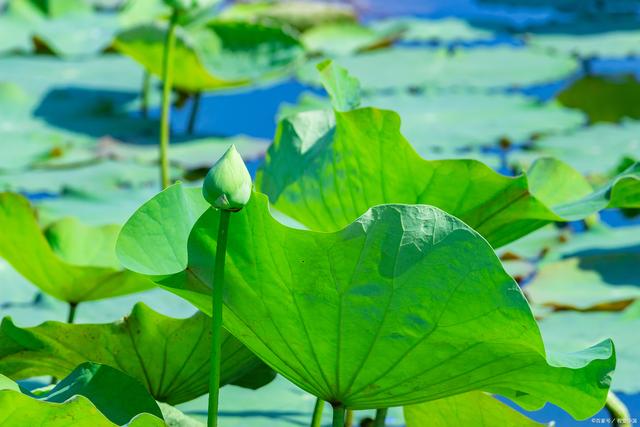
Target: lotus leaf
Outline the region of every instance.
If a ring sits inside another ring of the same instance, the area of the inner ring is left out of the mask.
[[[423,160],[400,133],[400,117],[393,112],[369,108],[345,112],[307,112],[284,120],[279,125],[274,143],[268,150],[264,165],[257,175],[256,186],[268,196],[277,209],[314,230],[333,231],[344,227],[372,206],[384,203],[428,203],[460,218],[483,235],[495,248],[504,245],[550,222],[581,219],[601,209],[618,206],[632,207],[639,205],[638,195],[640,165],[635,165],[605,186],[595,192],[577,172],[564,163],[551,159],[539,159],[525,175],[513,178],[500,175],[478,161],[468,160]]]
[[[95,228],[86,226],[74,220],[65,220],[56,224],[45,231],[41,230],[31,206],[25,198],[13,193],[0,193],[0,227],[3,231],[0,235],[0,255],[4,258],[23,276],[43,291],[63,301],[74,303],[105,298],[137,292],[152,287],[153,283],[142,276],[128,271],[122,270],[114,255],[115,244],[119,228],[114,226],[106,226]]]
[[[108,427],[128,424],[133,427],[164,426],[161,412],[157,404],[140,383],[117,370],[108,366],[92,363],[83,363],[52,389],[35,394],[22,390],[14,383],[0,374],[0,413],[0,422],[4,426],[44,425],[56,427],[68,426],[71,422],[75,426]]]
[[[255,193],[247,206],[232,218],[226,270],[223,321],[226,329],[280,373],[305,390],[333,404],[358,409],[414,404],[476,390],[499,392],[528,408],[539,408],[546,400],[557,404],[577,418],[584,418],[599,410],[605,400],[614,359],[611,343],[605,341],[580,353],[547,355],[529,306],[515,282],[506,273],[487,242],[464,223],[438,209],[423,205],[383,205],[370,209],[350,225],[334,233],[322,233],[288,228],[271,217],[266,196]],[[187,190],[177,183],[144,204],[122,229],[117,250],[122,263],[134,271],[151,275],[160,285],[185,298],[207,313],[211,311],[212,260],[219,212],[207,207],[198,189]]]
[[[587,58],[597,57],[606,58],[625,58],[640,53],[640,31],[612,31],[604,33],[584,34],[546,34],[534,35],[530,38],[530,42],[534,45],[546,49],[566,54],[572,54]]]
[[[247,85],[257,80],[276,77],[287,73],[293,65],[299,61],[303,52],[302,48],[296,40],[281,29],[255,24],[236,22],[213,21],[203,26],[177,28],[174,69],[174,86],[185,91],[192,92],[230,88]],[[114,42],[115,48],[139,62],[154,75],[161,76],[161,62],[166,30],[166,25],[158,24],[147,24],[131,28],[119,34]]]
[[[565,311],[552,313],[541,320],[540,325],[545,342],[551,351],[574,351],[597,342],[606,337],[611,337],[615,340],[617,365],[612,384],[612,390],[619,391],[630,395],[640,393],[640,385],[637,380],[640,370],[640,349],[637,344],[638,329],[640,325],[640,302],[636,302],[624,311],[620,312],[579,312]]]
[[[532,49],[511,47],[482,47],[450,53],[445,49],[431,49],[400,47],[395,47],[354,56],[336,59],[336,62],[359,79],[364,90],[368,91],[432,87],[492,89],[510,87],[520,87],[553,81],[566,77],[578,70],[578,63],[568,56],[552,55]],[[301,82],[318,85],[316,63],[312,61],[298,70],[298,76]],[[501,64],[497,69],[495,64]]]
[[[467,22],[463,20],[455,18],[433,19],[424,19],[409,17],[401,17],[399,18],[391,18],[380,21],[373,22],[372,27],[379,31],[389,31],[403,29],[400,38],[405,41],[412,42],[437,42],[445,44],[493,40],[495,36],[492,32],[474,27]]]
[[[355,53],[389,45],[401,34],[402,27],[398,26],[381,27],[380,29],[371,28],[357,23],[344,22],[340,23],[325,24],[315,27],[303,33],[301,37],[301,41],[307,50],[312,53],[321,53],[333,56],[341,56],[350,55]]]
[[[110,324],[71,325],[58,322],[47,322],[32,328],[16,327],[10,318],[5,318],[0,329],[0,372],[14,379],[22,379],[36,376],[51,375],[58,377],[66,376],[78,363],[88,360],[115,367],[141,382],[156,400],[173,404],[188,401],[208,392],[208,374],[211,343],[209,330],[210,318],[200,312],[187,319],[174,319],[157,313],[140,302],[133,309],[132,313],[123,320]],[[273,372],[263,368],[262,362],[225,330],[222,354],[222,384],[246,383],[246,376],[251,377],[250,388],[258,388],[274,378]]]
[[[447,427],[453,425],[471,425],[479,427],[499,427],[506,426],[533,427],[542,427],[543,424],[535,422],[487,394],[482,392],[469,392],[447,398],[405,407],[404,411],[407,427],[422,427],[428,425],[432,427]]]

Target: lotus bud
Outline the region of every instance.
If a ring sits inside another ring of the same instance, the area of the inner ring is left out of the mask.
[[[234,145],[232,145],[225,153],[213,166],[206,175],[203,185],[203,196],[212,206],[218,209],[235,212],[241,210],[248,202],[250,198],[252,190],[252,180],[243,160],[237,151]]]

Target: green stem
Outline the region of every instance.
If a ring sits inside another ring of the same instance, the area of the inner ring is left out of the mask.
[[[338,405],[333,407],[333,418],[332,427],[344,427],[345,423],[345,409],[342,405]]]
[[[200,104],[201,96],[201,92],[196,92],[193,97],[193,104],[190,115],[187,128],[187,132],[189,135],[193,135],[194,131]]]
[[[211,330],[212,336],[211,361],[208,413],[208,427],[217,427],[217,422],[218,404],[221,370],[222,319],[223,292],[225,261],[228,232],[231,212],[221,209],[216,250],[215,265],[212,289],[212,317]]]
[[[151,80],[151,75],[149,71],[145,70],[144,72],[142,89],[141,96],[141,114],[144,119],[148,118],[149,103]]]
[[[175,47],[175,34],[177,23],[178,11],[174,9],[170,21],[165,41],[163,54],[162,75],[163,86],[160,131],[160,150],[161,180],[163,189],[170,185],[168,152],[170,132],[170,123],[171,93],[173,82],[173,69],[174,63],[173,54]]]
[[[68,313],[67,322],[68,324],[72,324],[74,322],[76,314],[78,303],[69,302],[69,309]]]
[[[610,391],[607,398],[605,405],[611,416],[615,421],[611,424],[615,426],[631,427],[630,413],[627,407],[614,393]]]
[[[375,421],[373,426],[376,427],[383,427],[385,426],[385,422],[388,410],[387,408],[376,409],[376,414]]]
[[[311,423],[311,427],[321,427],[322,423],[322,416],[325,402],[321,399],[317,397],[315,404]]]
[[[353,410],[348,409],[346,410],[345,421],[345,427],[352,427],[354,419],[354,414]]]

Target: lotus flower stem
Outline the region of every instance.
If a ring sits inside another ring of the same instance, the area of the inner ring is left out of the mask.
[[[312,418],[311,427],[321,427],[322,423],[322,417],[324,406],[324,402],[321,398],[317,398],[315,404]]]
[[[190,115],[187,128],[187,133],[192,136],[195,130],[195,126],[199,109],[201,97],[201,92],[196,92],[193,97],[193,104]]]
[[[74,322],[77,309],[78,305],[78,303],[71,302],[67,305],[69,305],[69,309],[68,313],[67,322],[68,324],[72,324]]]
[[[171,16],[164,46],[162,70],[162,79],[163,83],[161,116],[160,131],[160,154],[161,176],[162,189],[166,188],[170,185],[169,168],[168,152],[170,133],[170,124],[171,92],[173,84],[173,70],[174,62],[173,55],[175,47],[175,35],[178,16],[178,12],[175,8]]]
[[[374,423],[374,427],[383,427],[385,426],[385,422],[388,410],[387,408],[376,409],[376,415]]]
[[[614,420],[612,423],[612,426],[616,426],[631,427],[631,419],[629,410],[626,406],[613,392],[609,391],[605,406],[611,415]]]
[[[212,295],[212,339],[210,380],[208,410],[208,427],[217,427],[217,422],[218,405],[221,371],[222,320],[223,291],[225,262],[228,232],[231,212],[226,210],[220,210],[220,218],[216,250]]]
[[[344,427],[345,423],[345,410],[344,406],[340,405],[335,405],[337,406],[333,406],[333,418],[332,427]]]
[[[145,70],[144,73],[141,94],[141,114],[144,119],[148,118],[149,103],[151,80],[151,75],[149,71]]]
[[[345,427],[352,427],[354,419],[354,414],[353,410],[348,409],[346,410],[345,421]]]

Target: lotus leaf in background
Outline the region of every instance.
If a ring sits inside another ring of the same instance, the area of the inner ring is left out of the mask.
[[[393,90],[399,91],[414,88],[442,88],[491,89],[521,87],[550,82],[570,76],[578,70],[578,64],[572,57],[548,54],[534,49],[518,47],[481,47],[465,50],[457,50],[452,54],[446,49],[435,49],[400,47],[393,47],[334,60],[360,80],[363,90],[370,92],[374,91]],[[317,62],[312,61],[299,68],[297,75],[303,83],[319,85],[316,67]],[[497,69],[494,64],[502,64]]]
[[[478,427],[498,427],[507,426],[530,427],[542,427],[546,424],[537,423],[488,394],[476,391],[457,395],[447,398],[405,407],[404,414],[407,427],[448,427],[452,425],[472,425]]]
[[[282,26],[288,26],[303,31],[319,25],[338,23],[351,23],[356,21],[356,13],[350,5],[337,3],[327,3],[303,0],[304,1],[271,1],[237,2],[222,11],[220,18],[224,20],[256,22]]]
[[[640,349],[637,343],[637,337],[640,326],[640,302],[636,302],[621,312],[580,312],[564,311],[552,313],[546,316],[541,320],[540,325],[545,342],[550,350],[568,352],[577,350],[598,342],[605,337],[610,337],[614,340],[616,347],[616,369],[611,386],[612,390],[631,395],[640,393],[640,385],[637,380],[640,374]]]
[[[564,34],[560,33],[556,34],[533,34],[527,40],[533,45],[551,51],[567,54],[572,54],[584,58],[590,58],[623,59],[640,53],[640,31],[636,30],[613,30],[605,32],[597,32],[590,34]],[[587,25],[592,26],[593,22]]]
[[[533,303],[546,305],[558,309],[587,310],[611,310],[622,309],[640,297],[640,276],[636,268],[640,263],[640,227],[626,227],[611,230],[600,227],[576,236],[565,244],[552,249],[539,265],[539,271],[533,280],[526,285],[525,292]]]
[[[49,390],[32,393],[22,389],[15,383],[0,374],[0,423],[4,426],[44,425],[54,427],[63,427],[72,424],[79,427],[108,427],[124,425],[135,427],[148,427],[164,426],[162,414],[157,404],[140,383],[114,368],[104,365],[86,362],[80,365],[54,387]]]
[[[10,318],[5,318],[0,329],[0,372],[15,380],[48,375],[64,378],[78,364],[88,360],[115,367],[141,383],[156,400],[174,405],[194,399],[208,392],[208,377],[211,343],[209,327],[211,318],[200,312],[187,319],[174,319],[157,313],[142,303],[138,303],[124,320],[109,324],[83,324],[73,325],[51,321],[32,328],[18,328]],[[275,374],[235,338],[223,330],[221,385],[240,384],[250,388],[258,388],[272,380]]]
[[[510,278],[485,240],[461,221],[436,208],[423,205],[385,205],[372,208],[354,222],[336,233],[322,233],[288,228],[271,217],[266,197],[256,192],[247,206],[234,216],[231,225],[234,238],[228,245],[223,318],[225,328],[277,371],[303,389],[339,407],[362,409],[404,405],[442,398],[474,390],[496,391],[532,410],[551,400],[577,418],[586,418],[603,406],[615,358],[610,341],[575,354],[546,354],[535,320],[517,284]],[[123,228],[118,243],[118,256],[126,267],[150,276],[161,286],[185,298],[205,312],[210,312],[212,264],[219,213],[208,208],[198,189],[186,189],[177,183],[144,204]]]
[[[239,87],[283,76],[292,71],[302,58],[304,52],[298,41],[280,28],[241,22],[209,21],[209,23],[186,28],[180,27],[176,29],[176,45],[174,55],[174,87],[187,92],[198,92]],[[161,76],[162,66],[163,45],[166,37],[166,24],[157,23],[137,26],[126,30],[119,34],[114,42],[115,48],[138,62],[153,75]]]
[[[640,119],[640,108],[636,101],[640,95],[640,84],[634,75],[623,75],[616,76],[586,76],[574,82],[568,87],[561,91],[557,96],[558,101],[563,105],[583,111],[592,123],[603,122],[619,122],[626,118]]]
[[[633,162],[640,160],[640,124],[630,120],[626,120],[619,124],[602,123],[565,133],[548,136],[534,141],[531,149],[510,153],[510,162],[520,169],[528,167],[536,158],[545,157],[554,157],[567,163],[580,172],[589,176],[590,180],[606,179],[626,158]]]
[[[371,25],[372,29],[383,32],[401,29],[400,39],[404,41],[416,43],[437,43],[447,45],[451,45],[463,43],[485,42],[495,39],[496,35],[491,31],[475,27],[464,20],[456,18],[430,19],[422,19],[408,16],[406,17],[390,18],[379,21],[374,21]]]
[[[386,203],[430,204],[460,218],[484,236],[495,247],[499,247],[551,222],[582,219],[606,207],[634,207],[639,205],[640,165],[636,164],[608,184],[595,192],[582,176],[566,164],[553,159],[540,159],[523,175],[514,178],[501,175],[480,162],[472,160],[426,160],[420,157],[400,133],[400,118],[395,112],[366,108],[345,112],[307,112],[284,120],[279,125],[274,142],[256,179],[256,187],[268,195],[275,208],[313,230],[330,231],[341,229],[373,206]]]
[[[412,144],[418,153],[427,158],[432,158],[432,154],[443,152],[453,156],[462,149],[492,146],[526,142],[534,137],[576,129],[585,124],[586,118],[581,112],[563,107],[555,102],[540,102],[532,98],[516,94],[490,94],[475,92],[452,92],[434,90],[415,95],[402,93],[390,95],[369,95],[362,98],[362,105],[391,110],[397,112],[402,118],[402,132]],[[304,94],[295,105],[284,105],[280,110],[280,118],[289,117],[297,112],[331,108],[326,98],[311,94]],[[512,152],[510,156],[519,156],[521,152]],[[458,126],[463,121],[466,126]]]
[[[66,219],[55,223],[45,230],[41,230],[32,207],[24,197],[13,193],[0,193],[0,227],[3,231],[0,235],[0,255],[10,263],[19,273],[44,292],[59,299],[73,304],[137,292],[151,288],[153,283],[141,275],[129,271],[123,270],[116,258],[114,249],[120,226],[89,227],[73,219]]]
[[[400,35],[402,31],[402,27],[393,27],[377,29],[366,26],[356,23],[344,22],[346,23],[338,23],[326,24],[315,27],[303,33],[301,37],[301,42],[310,53],[319,54],[324,54],[332,56],[343,56],[387,46],[394,42]]]

